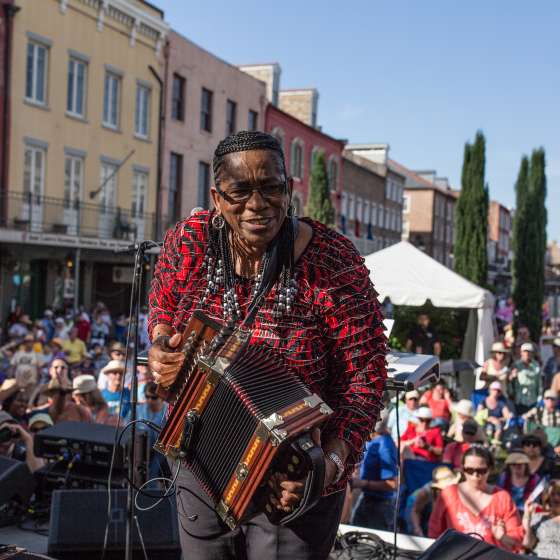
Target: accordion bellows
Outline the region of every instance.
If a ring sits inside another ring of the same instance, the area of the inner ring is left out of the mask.
[[[217,334],[217,325],[199,312],[195,312],[185,330],[183,349],[187,358],[178,378],[166,396],[174,406],[156,444],[156,449],[168,456],[181,459],[214,502],[219,515],[231,529],[263,510],[274,523],[285,523],[303,513],[320,497],[322,490],[321,469],[325,467],[314,463],[323,460],[321,451],[313,443],[308,431],[323,422],[333,412],[319,397],[311,392],[294,373],[287,368],[279,356],[265,348],[247,345],[244,334],[235,330],[220,344],[216,344],[217,337],[224,337],[224,333]],[[273,506],[267,481],[271,472],[280,472],[295,480],[306,479],[304,499],[295,512],[283,514]]]

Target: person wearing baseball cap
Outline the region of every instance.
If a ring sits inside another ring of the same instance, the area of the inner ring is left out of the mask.
[[[553,390],[549,389],[544,392],[543,402],[538,404],[523,415],[527,426],[542,426],[547,435],[549,442],[555,449],[560,446],[560,415],[559,398]]]
[[[553,355],[549,357],[545,365],[544,370],[544,386],[545,390],[551,388],[552,382],[555,376],[560,370],[560,336],[553,339],[552,345]]]
[[[535,348],[532,342],[525,342],[520,346],[521,358],[514,363],[509,378],[515,406],[517,415],[523,415],[536,405],[542,392],[542,373],[540,364],[534,358],[535,352]]]
[[[405,406],[402,406],[399,401],[389,414],[387,422],[387,429],[389,430],[394,441],[397,442],[397,429],[396,406],[399,406],[398,414],[399,416],[399,421],[398,426],[401,436],[406,430],[410,422],[416,422],[416,413],[418,409],[420,396],[417,390],[413,390],[405,393],[404,398]]]
[[[109,359],[108,363],[112,361],[124,361],[126,349],[124,345],[118,341],[114,341],[109,347]],[[108,383],[108,378],[104,370],[107,364],[101,369],[97,380],[98,388],[102,391],[107,389]]]
[[[482,420],[478,417],[484,415],[486,422],[486,428],[488,433],[498,442],[500,442],[504,424],[511,418],[512,414],[502,393],[502,384],[498,381],[493,381],[489,387],[489,395],[479,404],[477,412],[477,418],[480,422]]]
[[[45,461],[34,454],[33,436],[20,424],[16,420],[13,416],[4,410],[0,410],[0,456],[16,460],[21,462],[25,461],[30,471],[34,472],[45,465]]]
[[[407,429],[401,439],[401,451],[404,458],[413,458],[423,459],[432,462],[438,462],[441,458],[443,451],[444,444],[442,435],[439,427],[431,427],[432,417],[432,413],[429,407],[424,406],[419,408],[416,415],[418,421],[417,424],[410,423]]]
[[[442,462],[452,464],[453,468],[460,469],[462,465],[462,459],[465,452],[475,443],[484,444],[486,441],[480,425],[473,419],[469,418],[462,424],[461,437],[462,441],[450,441],[445,447]]]

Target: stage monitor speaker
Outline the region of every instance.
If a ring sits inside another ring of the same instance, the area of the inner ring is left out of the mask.
[[[10,525],[20,520],[24,512],[35,489],[35,480],[26,463],[24,462],[5,457],[0,456],[0,526]]]
[[[99,560],[104,540],[107,512],[107,490],[58,490],[53,492],[48,545],[48,554],[60,560]],[[138,521],[147,555],[150,560],[180,560],[181,554],[175,497],[164,500],[149,511],[136,511]],[[110,519],[106,560],[121,560],[124,556],[127,509],[127,490],[112,490]],[[145,560],[136,525],[133,530],[133,560]],[[155,500],[140,496],[138,504],[145,508],[153,504]]]
[[[448,530],[435,541],[422,555],[418,557],[418,560],[512,560],[529,559],[534,557],[525,556],[512,553],[491,545],[486,542],[474,537],[457,532],[453,530]]]

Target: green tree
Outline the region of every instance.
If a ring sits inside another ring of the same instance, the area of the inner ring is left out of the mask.
[[[335,214],[330,195],[328,178],[324,154],[320,151],[314,159],[311,173],[309,198],[306,210],[306,215],[330,227],[334,227]]]
[[[523,156],[516,186],[516,212],[514,220],[513,245],[514,252],[513,267],[513,297],[517,313],[517,325],[524,324],[529,328],[533,340],[539,340],[542,324],[542,305],[544,297],[544,272],[545,268],[547,212],[546,207],[546,190],[545,153],[543,148],[533,150],[530,160]]]
[[[465,145],[461,184],[461,192],[456,207],[456,239],[454,247],[454,254],[455,270],[468,279],[479,285],[485,285],[487,281],[487,239],[488,217],[488,188],[485,182],[485,139],[482,132],[478,130],[473,145],[467,142]]]

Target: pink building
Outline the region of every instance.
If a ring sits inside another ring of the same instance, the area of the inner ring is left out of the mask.
[[[167,55],[165,120],[162,164],[163,166],[160,204],[163,230],[188,214],[196,207],[208,208],[210,204],[209,188],[212,181],[212,156],[218,142],[230,134],[240,130],[263,130],[266,101],[266,84],[245,73],[201,48],[172,30],[168,36]]]
[[[333,138],[325,134],[318,129],[308,125],[270,103],[266,110],[265,130],[277,137],[283,146],[288,174],[294,178],[294,188],[293,201],[297,215],[303,215],[309,192],[309,182],[314,158],[320,152],[324,152],[328,172],[333,204],[338,214],[340,206],[340,195],[342,188],[342,152],[344,148],[344,142]]]

